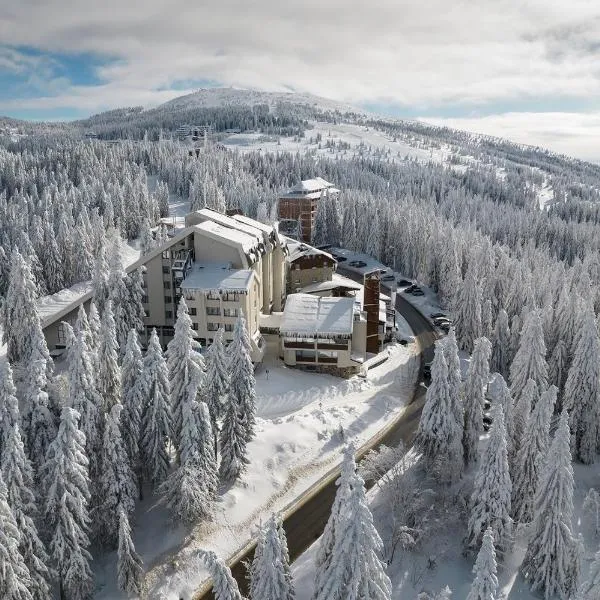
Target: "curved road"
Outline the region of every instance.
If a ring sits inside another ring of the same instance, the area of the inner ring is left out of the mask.
[[[368,443],[358,450],[356,457],[358,461],[370,450],[383,444],[394,447],[403,442],[407,447],[412,442],[424,402],[426,389],[421,385],[423,364],[433,359],[433,345],[438,336],[432,324],[398,292],[396,296],[396,309],[406,320],[413,331],[421,351],[421,362],[419,375],[412,400],[400,417],[374,444]],[[283,525],[287,538],[289,552],[291,561],[295,560],[321,535],[328,520],[337,489],[335,482],[339,476],[340,468],[336,467],[321,480],[321,485],[299,503],[294,503],[284,514]],[[252,560],[256,543],[250,543],[227,561],[243,595],[248,595],[248,584],[246,563]],[[212,587],[208,582],[194,595],[194,600],[213,600]],[[362,276],[345,269],[338,267],[341,274],[362,283]],[[372,487],[375,481],[367,481],[367,487]]]

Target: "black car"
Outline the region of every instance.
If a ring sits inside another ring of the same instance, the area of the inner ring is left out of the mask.
[[[347,257],[343,256],[336,256],[338,257],[334,257],[338,262],[342,262],[347,261]]]
[[[438,317],[433,319],[433,323],[437,326],[440,326],[447,323],[448,323],[449,325],[450,321],[447,317],[443,316],[445,317]]]
[[[393,281],[395,280],[395,276],[392,274],[387,274],[382,277],[382,281],[389,282],[389,281]]]
[[[405,289],[404,288],[404,292],[409,294],[413,293],[416,289],[418,289],[416,285],[414,284],[411,285]]]
[[[444,317],[446,317],[447,316],[443,313],[439,312],[437,313],[431,313],[430,316],[431,319],[436,319]]]
[[[423,377],[424,377],[428,379],[431,377],[431,367],[432,363],[426,363],[423,367]]]
[[[404,279],[400,279],[397,281],[397,285],[401,287],[409,286],[413,285],[413,282],[409,280]]]
[[[415,296],[424,296],[424,292],[419,288],[418,287],[412,291],[412,294]]]
[[[349,263],[349,267],[350,266],[357,268],[362,268],[366,266],[366,264],[364,261],[356,260],[358,261],[353,261]]]

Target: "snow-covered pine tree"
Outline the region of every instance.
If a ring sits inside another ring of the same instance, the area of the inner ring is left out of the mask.
[[[119,589],[128,595],[137,597],[141,595],[144,575],[143,570],[143,564],[140,557],[137,553],[131,535],[131,529],[127,512],[123,507],[119,507],[117,516],[118,522],[118,539],[117,562],[117,581]]]
[[[278,533],[281,552],[281,560],[284,566],[284,571],[290,592],[288,598],[283,600],[294,600],[295,596],[295,591],[293,578],[291,570],[289,553],[286,533],[283,526],[283,522],[281,518],[278,518]]]
[[[215,600],[245,600],[240,593],[237,583],[233,577],[229,568],[224,561],[211,551],[200,550],[197,555],[205,564],[209,571],[213,580],[213,586],[212,590]]]
[[[94,300],[91,300],[89,307],[89,311],[87,316],[89,335],[89,339],[87,341],[89,350],[93,356],[92,356],[95,366],[95,372],[97,372],[99,368],[99,349],[101,326],[100,316],[96,307]]]
[[[29,414],[25,421],[27,429],[26,439],[27,445],[27,453],[37,474],[44,463],[47,450],[57,431],[57,424],[54,416],[49,407],[47,369],[47,364],[42,352],[35,345],[28,362],[28,367],[26,374],[25,392]]]
[[[454,328],[451,328],[449,333],[444,339],[444,356],[446,360],[448,369],[448,382],[451,406],[457,422],[462,428],[464,421],[464,409],[462,395],[462,382],[459,353]]]
[[[572,597],[573,583],[570,576],[575,572],[572,562],[574,558],[573,548],[574,540],[571,530],[571,521],[573,510],[573,468],[571,462],[569,418],[567,411],[563,409],[557,431],[550,447],[535,497],[534,515],[526,554],[521,567],[522,575],[531,583],[532,591],[542,592],[546,600],[556,595],[566,599]]]
[[[496,600],[498,587],[496,555],[494,545],[493,532],[491,528],[487,528],[484,534],[482,544],[477,557],[473,570],[475,577],[466,600]]]
[[[128,313],[129,293],[126,283],[126,276],[123,267],[121,252],[121,239],[119,235],[115,234],[110,250],[108,262],[109,266],[107,283],[108,297],[112,302],[112,307],[116,330],[116,337],[119,349],[125,346],[129,329],[134,325],[129,323]]]
[[[175,519],[187,522],[192,522],[207,516],[211,513],[218,483],[216,457],[214,453],[210,419],[206,405],[196,400],[202,376],[198,371],[186,388],[187,396],[182,405],[182,418],[180,438],[180,456],[179,465],[159,488],[160,493],[164,494],[164,501],[172,512]]]
[[[244,316],[240,315],[236,323],[234,330],[233,342],[230,346],[230,383],[228,397],[220,439],[221,455],[220,476],[223,481],[231,481],[236,479],[243,471],[248,463],[246,452],[247,445],[254,436],[254,431],[256,407],[255,382],[253,366],[250,354],[250,342]]]
[[[124,592],[130,595],[137,596],[141,595],[143,579],[143,567],[141,559],[135,549],[131,535],[131,529],[127,512],[121,505],[118,509],[118,521],[119,525],[118,536],[117,569],[117,576],[119,589]]]
[[[600,342],[593,308],[590,303],[584,303],[581,327],[577,336],[575,347],[575,351],[565,386],[564,393],[564,406],[569,412],[570,425],[573,453],[576,458],[585,464],[592,464],[595,460],[600,432],[600,363],[598,359],[600,355]]]
[[[78,428],[79,412],[69,407],[63,407],[57,436],[48,449],[47,461],[44,467],[46,500],[45,511],[45,522],[51,538],[49,546],[52,560],[57,571],[61,593],[64,597],[75,600],[83,600],[90,597],[93,586],[93,577],[89,565],[92,557],[88,551],[89,543],[88,533],[90,520],[88,512],[88,506],[90,499],[88,469],[88,461],[85,451],[85,435]]]
[[[590,567],[590,571],[588,579],[582,584],[580,597],[576,600],[595,600],[600,597],[600,550],[597,551]]]
[[[109,299],[105,304],[102,316],[100,338],[98,353],[98,369],[96,382],[98,390],[103,399],[102,410],[103,413],[108,413],[113,406],[121,401],[121,371],[118,360],[118,346],[116,336],[115,322],[113,317],[111,300]]]
[[[474,483],[474,487],[471,497],[471,511],[468,522],[467,543],[470,548],[474,549],[480,546],[484,532],[487,528],[491,528],[497,548],[503,551],[508,549],[512,540],[513,521],[510,515],[511,507],[511,482],[507,457],[506,438],[506,433],[502,408],[496,405],[493,411],[493,420],[488,443],[484,451]]]
[[[200,346],[193,336],[192,321],[189,315],[187,306],[182,295],[178,308],[173,339],[169,342],[166,353],[168,370],[171,402],[172,428],[172,438],[176,449],[180,454],[181,438],[181,433],[183,418],[182,412],[184,403],[186,402],[190,381],[197,380],[198,384],[197,390],[200,391],[204,370],[204,361],[199,352]]]
[[[475,266],[470,265],[465,276],[463,283],[460,287],[454,303],[455,315],[456,333],[459,347],[470,354],[472,353],[474,340],[482,336],[482,318],[481,314],[482,298],[482,289],[477,277]]]
[[[102,404],[102,398],[96,389],[93,363],[85,340],[86,332],[82,330],[76,334],[68,351],[68,378],[69,388],[67,406],[76,410],[78,415],[79,427],[84,436],[86,455],[89,460],[89,476],[94,488],[98,480],[99,474],[98,458],[101,444],[101,425],[99,408]]]
[[[315,562],[315,584],[313,600],[320,598],[332,574],[332,554],[337,540],[340,535],[340,526],[344,511],[349,499],[352,477],[356,470],[354,456],[355,448],[353,444],[348,444],[344,450],[340,476],[336,482],[338,488],[327,523],[324,530],[317,550]]]
[[[214,440],[215,452],[217,451],[218,427],[218,420],[223,416],[223,408],[226,403],[226,397],[229,385],[229,381],[228,362],[223,341],[224,330],[220,328],[215,335],[214,341],[207,349],[205,355],[205,364],[206,372],[204,389],[206,401],[211,419],[211,423]]]
[[[516,457],[521,446],[523,438],[526,433],[527,424],[532,408],[537,403],[539,395],[537,387],[534,381],[530,379],[526,384],[525,388],[520,396],[519,403],[514,406],[513,415],[513,450],[513,458],[510,463],[511,469],[511,473],[514,477],[514,469],[516,461]]]
[[[506,379],[509,375],[509,368],[512,356],[511,347],[511,338],[508,315],[505,309],[501,308],[498,313],[492,338],[491,371],[498,372]]]
[[[557,387],[562,394],[568,373],[567,370],[567,364],[569,363],[568,350],[565,342],[560,338],[555,345],[549,360],[549,382]]]
[[[126,276],[124,280],[128,292],[126,306],[126,319],[128,327],[128,332],[132,327],[139,333],[144,332],[144,327],[145,311],[143,303],[143,299],[145,294],[142,268],[133,271]],[[126,343],[126,339],[122,341],[118,340],[123,353]]]
[[[261,533],[250,571],[250,597],[265,600],[292,600],[295,596],[292,582],[288,575],[289,567],[280,536],[280,525],[276,515],[271,516]]]
[[[102,242],[97,249],[92,278],[93,300],[97,310],[102,313],[105,301],[107,300],[109,295],[108,284],[108,265],[106,259],[106,251],[105,246]]]
[[[497,404],[501,407],[504,418],[504,423],[506,435],[506,443],[509,466],[512,474],[512,467],[514,463],[516,450],[514,440],[514,406],[511,391],[503,377],[499,373],[494,380],[492,392],[493,403]]]
[[[164,218],[165,217],[169,216],[169,191],[167,183],[163,181],[159,181],[156,186],[155,193],[158,205],[160,217]]]
[[[488,339],[483,337],[476,340],[471,358],[463,391],[464,407],[464,428],[462,442],[463,446],[464,458],[466,465],[470,465],[476,462],[479,456],[478,446],[479,438],[483,431],[483,409],[486,390],[489,378],[489,359],[491,351],[491,345]]]
[[[123,359],[121,375],[123,406],[123,410],[121,415],[122,435],[132,469],[136,477],[138,488],[141,495],[141,467],[140,444],[142,415],[144,406],[143,375],[143,361],[137,332],[132,329],[129,333],[125,354]]]
[[[144,256],[150,253],[155,247],[155,242],[153,234],[148,219],[144,219],[142,222],[141,227],[139,247],[140,247],[140,256]]]
[[[137,488],[121,433],[121,425],[120,420],[122,405],[118,403],[111,407],[106,416],[101,457],[100,498],[98,510],[97,529],[104,544],[111,548],[117,546],[119,533],[118,509],[125,510],[128,516],[132,515],[135,505],[135,499]]]
[[[427,390],[425,403],[421,416],[416,436],[416,444],[423,454],[428,471],[439,480],[451,483],[456,481],[461,477],[463,466],[463,449],[462,444],[463,424],[457,422],[451,399],[448,378],[448,371],[443,344],[437,342],[434,359],[431,369],[431,384]]]
[[[29,571],[19,550],[19,546],[21,535],[17,524],[7,500],[7,488],[0,473],[0,566],[0,597],[4,600],[35,600],[30,590],[32,583]]]
[[[30,580],[29,589],[34,600],[46,600],[50,594],[48,582],[50,578],[50,573],[47,566],[48,562],[48,556],[45,548],[39,537],[35,521],[37,514],[37,508],[34,493],[33,471],[30,463],[26,456],[18,425],[14,423],[3,453],[1,469],[7,492],[6,500],[11,508],[20,534],[19,551],[30,574]]]
[[[549,448],[550,438],[550,423],[557,396],[557,390],[556,386],[550,386],[547,391],[542,394],[531,412],[526,424],[515,464],[513,488],[512,493],[512,510],[515,521],[522,523],[528,523],[532,521],[534,514],[534,501],[544,463]]]
[[[143,388],[145,409],[142,417],[141,446],[144,466],[154,487],[166,480],[169,464],[167,449],[168,440],[171,434],[171,422],[168,371],[167,366],[156,331],[154,328],[150,338],[147,352],[143,362]]]
[[[312,238],[311,243],[316,246],[323,245],[329,243],[329,234],[327,228],[327,208],[326,203],[327,201],[324,192],[321,192],[321,196],[317,204],[317,210],[315,216],[315,223],[312,232]]]
[[[337,525],[337,533],[330,559],[330,575],[324,586],[315,593],[315,600],[360,600],[367,598],[374,600],[391,600],[392,586],[385,570],[385,564],[379,556],[383,548],[383,543],[373,523],[373,518],[367,503],[364,482],[360,474],[355,471],[350,474],[349,492]]]
[[[514,403],[518,404],[528,379],[532,379],[537,385],[539,390],[546,390],[548,383],[548,367],[546,363],[546,348],[544,340],[543,322],[539,311],[534,310],[527,313],[521,333],[519,346],[510,368],[510,380]]]
[[[9,437],[15,424],[19,424],[20,420],[18,401],[16,397],[16,391],[13,380],[13,373],[10,365],[8,361],[0,361],[0,457],[3,456],[7,443]]]
[[[7,293],[2,305],[3,343],[7,344],[7,359],[14,364],[26,360],[31,355],[33,340],[39,338],[39,334],[36,330],[42,331],[36,304],[37,292],[35,281],[31,270],[31,266],[15,246],[11,258],[11,268]],[[45,360],[50,361],[49,354]]]

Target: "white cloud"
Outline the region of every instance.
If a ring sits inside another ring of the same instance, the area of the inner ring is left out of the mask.
[[[600,148],[598,144],[600,137],[600,112],[588,113],[542,113],[522,112],[524,113],[508,113],[475,118],[439,118],[425,117],[420,120],[433,124],[504,138],[516,142],[550,149],[558,153],[574,156],[587,160],[600,163]]]
[[[272,90],[296,89],[352,103],[388,102],[431,110],[457,104],[468,108],[488,103],[517,102],[543,97],[581,102],[589,98],[600,98],[600,69],[597,61],[600,18],[597,0],[452,0],[370,0],[254,0],[205,0],[194,2],[187,0],[102,0],[47,0],[35,2],[5,2],[0,5],[0,41],[9,46],[29,45],[48,51],[74,53],[91,52],[115,59],[116,63],[97,69],[105,84],[94,89],[71,86],[55,97],[17,101],[19,108],[66,106],[95,110],[131,104],[154,105],[182,92],[165,92],[174,82],[207,79],[231,85]],[[14,103],[0,103],[0,111],[9,109]]]

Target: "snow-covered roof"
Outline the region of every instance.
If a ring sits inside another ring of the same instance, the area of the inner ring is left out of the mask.
[[[213,221],[208,220],[191,227],[197,232],[207,234],[214,239],[218,239],[230,245],[236,245],[242,248],[244,253],[249,254],[258,249],[259,243],[262,243],[262,240],[259,241],[256,236],[250,235],[236,229],[232,229],[219,224]]]
[[[341,288],[349,290],[357,291],[361,289],[360,285],[356,283],[351,281],[347,282],[343,282],[333,280],[329,281],[325,281],[311,284],[302,288],[302,293],[311,293],[328,291]]]
[[[280,327],[280,334],[285,336],[298,337],[351,337],[353,328],[354,298],[320,297],[302,293],[288,295]]]
[[[182,290],[199,291],[206,293],[224,293],[228,292],[237,293],[248,293],[254,272],[250,269],[232,269],[229,264],[202,263],[193,263],[191,270],[181,284]]]
[[[254,224],[241,222],[231,217],[208,208],[203,208],[195,213],[206,220],[210,220],[222,226],[240,231],[248,235],[256,238],[258,242],[263,242],[263,233],[261,229]]]
[[[279,329],[280,327],[283,316],[283,312],[273,312],[269,314],[263,314],[262,311],[259,315],[259,323],[260,327],[275,329]]]
[[[312,179],[304,180],[295,185],[282,195],[281,197],[297,198],[305,198],[314,199],[320,197],[321,193],[326,190],[329,193],[339,193],[339,189],[335,188],[333,184],[320,177],[317,177]]]
[[[288,261],[292,262],[301,257],[323,255],[333,262],[337,262],[332,256],[331,254],[302,242],[300,242],[291,238],[286,238],[289,251]]]

